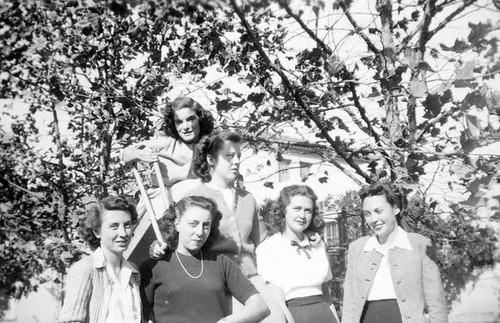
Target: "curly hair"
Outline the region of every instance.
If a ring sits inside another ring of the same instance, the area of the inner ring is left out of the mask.
[[[100,245],[100,238],[96,237],[94,232],[98,232],[101,228],[103,215],[105,211],[118,210],[129,212],[133,225],[137,222],[138,215],[134,203],[125,196],[119,195],[117,196],[109,196],[97,202],[90,206],[85,215],[85,216],[79,219],[79,235],[88,243],[92,250],[97,249]]]
[[[309,226],[303,231],[310,239],[316,233],[321,233],[325,225],[325,223],[318,209],[316,201],[318,200],[317,196],[309,186],[305,185],[292,185],[285,187],[281,191],[278,200],[272,202],[266,206],[266,214],[263,214],[265,224],[270,234],[273,234],[277,232],[284,232],[286,225],[286,209],[290,202],[292,197],[299,195],[307,197],[311,199],[313,203],[312,217]]]
[[[178,97],[166,107],[164,114],[164,124],[165,134],[175,139],[181,139],[176,129],[175,120],[175,112],[179,110],[184,108],[188,108],[195,112],[199,119],[200,131],[200,138],[204,136],[209,135],[213,132],[215,121],[210,111],[205,109],[196,101],[188,97]]]
[[[206,157],[211,156],[215,159],[217,159],[218,154],[223,148],[226,141],[229,141],[235,143],[241,143],[242,139],[238,134],[230,132],[221,132],[202,138],[199,142],[196,149],[195,157],[193,161],[193,169],[195,174],[205,183],[210,181],[212,177],[211,174],[211,168]]]
[[[361,200],[361,203],[363,203],[364,199],[368,197],[374,196],[378,196],[382,195],[386,197],[387,202],[392,206],[397,206],[400,211],[396,216],[396,218],[398,225],[401,225],[401,220],[407,207],[407,202],[406,195],[403,190],[396,186],[392,184],[388,183],[374,183],[364,187],[360,190],[358,194]]]
[[[161,233],[162,231],[162,236],[168,247],[168,251],[173,252],[177,248],[178,242],[178,233],[175,228],[175,223],[176,217],[181,218],[186,210],[191,207],[198,207],[209,211],[212,217],[211,228],[208,238],[202,247],[203,250],[209,250],[219,235],[219,225],[222,215],[218,209],[216,204],[212,199],[199,196],[188,196],[183,198],[168,209],[165,214],[158,222]]]

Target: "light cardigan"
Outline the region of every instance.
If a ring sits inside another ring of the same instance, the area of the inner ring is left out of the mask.
[[[438,268],[434,261],[429,258],[426,250],[432,246],[429,238],[413,233],[408,233],[408,237],[412,250],[403,249],[396,247],[388,251],[391,276],[403,322],[408,323],[428,322],[443,323],[448,322],[446,304],[443,286]],[[347,259],[347,269],[344,287],[342,318],[342,323],[358,323],[360,318],[376,273],[383,255],[373,249],[369,251],[364,250],[369,237],[365,236],[351,243],[349,247]]]
[[[64,303],[60,313],[58,323],[74,322],[105,323],[110,302],[111,290],[110,286],[111,280],[108,276],[106,270],[106,261],[101,249],[99,247],[93,254],[80,260],[71,267],[66,278]],[[132,291],[132,297],[134,306],[133,311],[135,317],[133,322],[141,322],[141,306],[139,288],[140,278],[138,269],[131,263],[122,258],[122,270],[130,270],[131,272],[129,283]]]

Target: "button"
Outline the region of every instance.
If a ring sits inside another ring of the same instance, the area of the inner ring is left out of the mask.
[[[401,302],[406,302],[406,298],[404,296],[402,299],[401,297]]]
[[[370,282],[370,279],[366,278],[365,281]]]
[[[365,300],[365,297],[363,296],[360,298],[363,300]]]
[[[401,279],[397,279],[396,282],[398,284],[400,284],[402,282]]]
[[[406,315],[406,319],[411,319],[411,315]]]

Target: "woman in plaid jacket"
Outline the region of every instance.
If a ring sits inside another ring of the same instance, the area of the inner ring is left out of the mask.
[[[375,234],[369,237],[363,237],[350,244],[348,252],[346,277],[344,285],[344,293],[342,317],[342,322],[348,323],[355,322],[369,323],[374,322],[426,322],[447,323],[447,312],[444,291],[438,267],[428,254],[431,247],[431,241],[424,236],[414,233],[408,233],[399,226],[403,204],[402,194],[398,194],[397,190],[389,185],[383,184],[374,184],[361,190],[359,194],[361,198],[363,213],[368,224]]]

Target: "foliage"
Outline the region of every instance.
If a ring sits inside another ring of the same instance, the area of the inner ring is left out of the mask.
[[[479,178],[495,175],[499,167],[489,155],[479,162],[470,153],[476,147],[498,139],[498,116],[500,97],[489,86],[499,72],[497,41],[492,22],[469,23],[467,35],[445,43],[431,41],[458,17],[466,17],[475,2],[490,10],[496,10],[492,4],[479,1],[424,1],[422,7],[414,1],[379,1],[366,3],[376,17],[369,24],[359,25],[355,1],[336,1],[332,6],[321,1],[295,2],[246,1],[243,7],[236,2],[162,1],[135,2],[88,0],[11,0],[0,2],[0,98],[21,100],[29,105],[28,112],[21,115],[15,106],[6,106],[4,115],[14,122],[1,130],[1,226],[0,237],[2,289],[10,289],[13,283],[21,281],[25,292],[35,288],[30,279],[48,267],[61,271],[79,256],[72,242],[76,238],[74,226],[87,201],[115,192],[135,194],[130,173],[119,161],[119,149],[150,136],[162,128],[161,109],[178,93],[187,94],[202,88],[219,119],[220,127],[239,130],[256,149],[265,147],[276,150],[278,158],[287,146],[278,143],[290,129],[303,140],[316,145],[323,157],[360,183],[387,178],[416,189],[428,172],[426,166],[443,160],[462,169],[470,168],[467,174],[451,174],[450,186],[469,187]],[[326,25],[322,17],[339,16],[350,25],[349,30],[336,27],[338,20]],[[309,46],[293,47],[297,34],[306,35]],[[350,43],[361,49],[354,55],[341,49]],[[56,260],[46,250],[57,250]],[[465,226],[471,221],[457,218]]]

